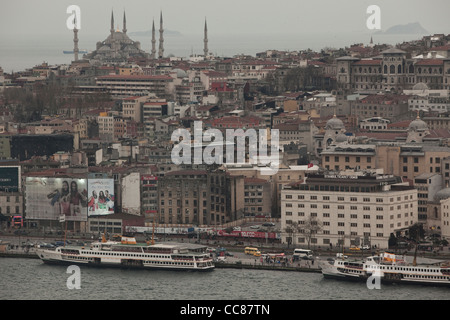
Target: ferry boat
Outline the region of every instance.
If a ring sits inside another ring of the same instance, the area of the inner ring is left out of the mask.
[[[441,263],[430,265],[425,264],[407,263],[404,257],[385,252],[379,255],[372,256],[359,260],[351,260],[341,255],[335,258],[319,262],[324,278],[329,278],[356,281],[367,281],[371,276],[378,277],[382,283],[408,283],[425,285],[444,286],[450,287],[450,266],[449,262]]]
[[[87,54],[88,52],[88,50],[82,49],[80,49],[78,53],[81,54]],[[64,50],[63,53],[66,54],[74,54],[74,51],[72,50]]]
[[[101,267],[145,268],[150,269],[183,270],[195,270],[202,271],[213,270],[215,266],[212,258],[208,252],[207,254],[204,246],[190,244],[174,243],[138,244],[134,238],[126,237],[122,237],[120,241],[110,241],[104,238],[100,241],[92,243],[89,247],[77,246],[60,246],[55,249],[40,248],[35,251],[43,262],[49,264],[74,264]]]

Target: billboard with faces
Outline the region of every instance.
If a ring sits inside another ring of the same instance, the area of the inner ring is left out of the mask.
[[[114,179],[88,179],[88,215],[93,216],[113,214],[114,212]]]
[[[88,200],[87,183],[87,179],[57,178],[27,177],[25,183],[25,195],[26,215],[28,219],[53,220],[60,220],[60,217],[65,217],[65,221],[87,221],[87,206]]]

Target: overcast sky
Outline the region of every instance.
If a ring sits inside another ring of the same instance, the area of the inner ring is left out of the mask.
[[[83,33],[106,35],[109,34],[111,9],[115,9],[115,25],[122,27],[123,10],[126,9],[127,21],[127,28],[129,32],[150,30],[153,18],[158,29],[160,10],[163,14],[164,28],[186,34],[202,34],[205,16],[208,23],[209,34],[225,34],[230,35],[239,33],[254,34],[304,33],[309,32],[319,33],[338,32],[346,33],[367,31],[366,22],[369,16],[366,12],[368,5],[378,5],[381,10],[381,28],[385,30],[393,25],[420,22],[422,26],[431,33],[450,33],[450,20],[448,16],[450,9],[450,0],[309,0],[142,0],[13,0],[0,0],[0,37],[8,35],[41,34],[51,35],[67,33],[66,21],[69,16],[66,12],[68,6],[74,4],[81,8],[81,29]]]

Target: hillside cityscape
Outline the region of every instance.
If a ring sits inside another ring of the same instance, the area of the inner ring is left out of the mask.
[[[0,228],[4,232],[58,232],[65,228],[71,234],[107,232],[113,234],[150,231],[162,227],[188,233],[198,231],[236,238],[251,237],[304,247],[366,246],[384,248],[407,240],[410,227],[421,225],[426,235],[433,238],[436,246],[447,245],[450,234],[450,34],[435,34],[395,45],[375,44],[372,39],[337,49],[290,51],[271,49],[251,55],[215,56],[208,44],[208,22],[204,23],[203,53],[184,58],[165,54],[163,13],[151,32],[151,51],[147,52],[127,34],[126,14],[120,15],[122,28],[118,28],[116,15],[111,13],[111,27],[90,51],[80,53],[78,29],[73,29],[72,63],[54,65],[49,61],[25,70],[8,73],[0,69]],[[245,220],[270,223],[251,234],[237,229]],[[218,131],[225,136],[228,129],[245,141],[243,149],[233,141],[217,139]],[[177,146],[189,151],[185,162],[175,164],[173,150]],[[261,150],[276,143],[278,158],[268,162]],[[268,133],[266,141],[245,139],[249,130]],[[244,162],[224,155],[229,149],[233,157],[245,152]],[[183,139],[173,139],[175,132],[189,132]],[[256,160],[248,155],[256,147],[258,154]],[[204,160],[208,153],[215,159],[211,164]]]

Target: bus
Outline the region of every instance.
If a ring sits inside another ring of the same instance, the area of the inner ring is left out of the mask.
[[[257,257],[261,256],[261,252],[256,248],[250,247],[246,247],[244,251],[245,253],[246,254],[253,255]]]
[[[293,256],[293,260],[295,261],[301,259],[312,259],[313,257],[313,252],[312,250],[302,249],[294,249]]]

